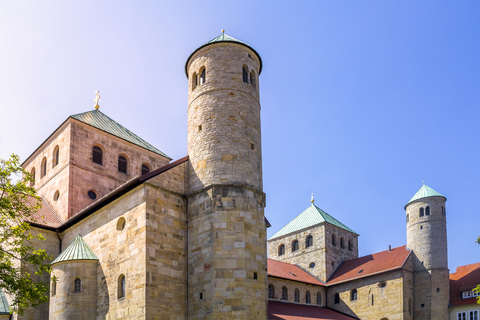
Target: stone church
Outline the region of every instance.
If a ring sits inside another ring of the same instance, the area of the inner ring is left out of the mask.
[[[449,279],[447,257],[445,197],[424,184],[405,206],[407,245],[358,258],[358,234],[315,205],[313,199],[306,209],[269,239],[267,252],[267,230],[269,223],[264,215],[265,197],[263,190],[259,79],[262,69],[262,58],[252,47],[223,33],[193,51],[186,61],[185,70],[188,81],[188,155],[176,161],[100,111],[97,98],[96,109],[68,117],[22,164],[35,177],[34,184],[44,204],[31,223],[34,232],[41,233],[47,240],[36,244],[53,256],[52,267],[58,282],[50,282],[50,302],[27,312],[21,319],[167,319],[171,320],[220,319],[448,319]]]

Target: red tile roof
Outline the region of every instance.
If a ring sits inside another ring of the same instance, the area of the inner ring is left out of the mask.
[[[450,274],[450,301],[454,307],[457,306],[468,305],[477,303],[477,298],[475,297],[464,299],[462,299],[462,291],[469,291],[475,287],[480,283],[480,263],[473,264],[457,267],[456,272]]]
[[[326,320],[330,319],[341,320],[348,320],[357,319],[327,308],[315,306],[303,305],[282,302],[276,301],[268,301],[268,320]]]
[[[404,245],[400,247],[394,248],[390,251],[388,250],[376,253],[355,259],[343,262],[330,278],[327,282],[327,285],[335,284],[356,279],[401,268],[404,264],[411,253]]]
[[[31,215],[33,219],[26,219],[33,225],[45,226],[55,228],[59,227],[63,223],[60,219],[55,213],[53,209],[49,206],[45,199],[41,198],[42,205],[40,209],[36,212]],[[26,201],[33,203],[33,198],[30,198]]]
[[[295,265],[270,259],[269,258],[267,262],[268,270],[268,276],[276,277],[290,280],[308,283],[322,286],[326,285],[314,277],[314,276]]]

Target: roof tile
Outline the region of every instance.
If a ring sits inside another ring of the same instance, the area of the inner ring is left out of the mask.
[[[290,280],[308,283],[323,286],[325,286],[325,284],[306,271],[299,267],[288,263],[277,261],[272,259],[268,259],[267,264],[268,276],[276,277]]]
[[[283,302],[277,301],[268,301],[268,320],[340,320],[346,320],[357,319],[333,310],[328,308],[315,306],[311,305],[303,305]]]
[[[390,251],[388,250],[361,257],[343,262],[334,273],[327,282],[327,285],[335,284],[347,281],[365,277],[376,274],[401,268],[411,253],[411,250],[407,249],[405,245],[400,247],[394,248]]]
[[[26,219],[28,222],[42,226],[52,227],[55,228],[59,227],[62,223],[61,219],[56,215],[54,211],[49,205],[44,198],[41,198],[41,207],[38,211],[31,213],[31,219]],[[27,201],[30,205],[34,205],[34,198],[29,197]]]
[[[462,299],[462,291],[469,291],[475,287],[480,283],[480,263],[473,264],[457,267],[456,272],[450,274],[450,301],[454,307],[457,306],[468,305],[477,303],[477,298],[475,297],[464,299]]]

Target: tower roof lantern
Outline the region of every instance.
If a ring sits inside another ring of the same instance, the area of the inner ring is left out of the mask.
[[[261,72],[263,65],[261,57],[255,49],[246,43],[232,37],[226,34],[225,34],[224,30],[222,30],[222,34],[216,37],[204,44],[199,47],[191,53],[187,60],[185,64],[185,72],[188,80],[188,72],[187,67],[190,60],[195,53],[201,49],[211,44],[222,43],[226,43],[231,42],[239,44],[244,46],[248,48],[254,52],[257,56],[259,60],[260,64],[259,69],[259,76]]]
[[[417,200],[424,198],[437,196],[442,197],[446,199],[446,197],[441,194],[425,184],[423,181],[423,185],[409,201],[405,206],[405,208],[411,203]]]
[[[51,264],[52,265],[56,263],[67,261],[76,260],[99,260],[93,251],[83,239],[81,235],[78,235],[68,246]]]
[[[324,222],[326,222],[340,228],[358,235],[357,233],[336,219],[334,218],[318,207],[312,202],[310,206],[267,240],[272,240],[304,229],[318,225]]]

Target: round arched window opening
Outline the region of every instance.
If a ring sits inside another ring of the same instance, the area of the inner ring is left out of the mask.
[[[309,268],[314,268],[316,264],[314,263],[316,262],[312,262],[309,264]]]
[[[53,201],[57,201],[59,198],[60,193],[59,190],[57,190],[54,195],[53,199],[55,200]]]
[[[126,225],[126,219],[123,217],[122,217],[118,219],[117,226],[117,230],[119,231],[123,231]]]
[[[92,190],[91,190],[87,192],[88,197],[93,200],[95,200],[97,198],[97,194]]]
[[[385,288],[386,286],[386,282],[381,282],[379,285],[380,288]]]

